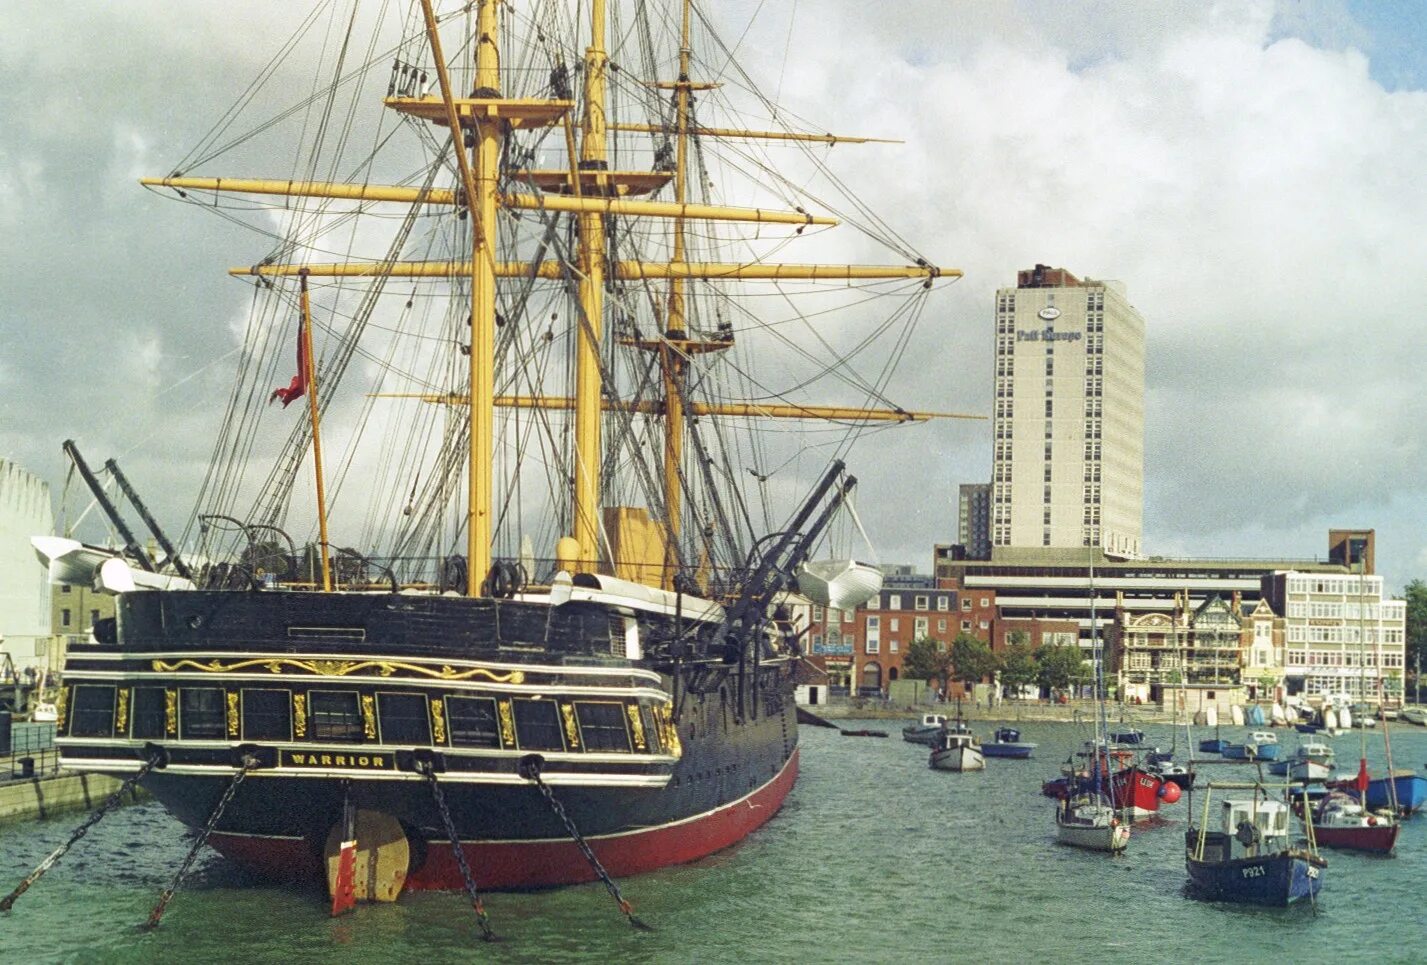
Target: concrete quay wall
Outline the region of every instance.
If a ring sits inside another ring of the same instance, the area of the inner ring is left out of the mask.
[[[94,810],[123,785],[121,780],[107,775],[91,774],[63,774],[13,781],[0,784],[0,824],[38,818],[43,819],[71,812]],[[135,789],[124,796],[123,803],[134,803],[148,796],[145,792]]]

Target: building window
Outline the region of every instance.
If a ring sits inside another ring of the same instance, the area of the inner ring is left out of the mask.
[[[972,608],[972,602],[970,598],[963,598],[961,605],[961,609],[964,611],[970,611]]]
[[[90,609],[90,626],[92,627],[100,618],[98,609]]]
[[[972,626],[971,621],[965,619],[961,621],[961,631],[970,631]]]
[[[900,627],[900,619],[896,617],[889,618],[889,629],[893,632],[899,631]]]
[[[889,642],[889,650],[891,653],[895,653],[899,652],[899,641],[896,639],[891,639]]]
[[[981,630],[986,630],[989,628],[989,624],[987,620],[982,620],[978,623]]]
[[[558,718],[558,711],[554,700],[514,700],[514,713],[517,736],[520,750],[547,750],[556,751],[565,750]]]
[[[990,606],[990,599],[986,597],[982,597],[979,601],[979,606],[983,608]]]
[[[865,653],[872,654],[877,654],[880,650],[880,640],[876,637],[868,637],[865,643]]]
[[[61,591],[63,594],[67,594],[71,593],[72,587],[70,584],[66,583],[61,585]]]
[[[131,736],[136,739],[162,739],[165,735],[165,702],[164,689],[157,687],[139,687],[134,690],[131,715]]]
[[[432,744],[427,702],[425,695],[406,693],[379,693],[376,698],[381,740],[383,744],[428,745]]]
[[[65,627],[71,626],[72,624],[71,610],[67,608],[61,609],[61,625]]]
[[[918,595],[914,597],[914,608],[919,611],[924,611],[929,609],[928,597],[924,595]]]
[[[181,688],[179,705],[180,717],[180,736],[186,739],[220,739],[225,737],[224,704],[224,691],[219,688]]]
[[[900,610],[902,607],[900,594],[890,594],[888,598],[888,609],[893,610]]]
[[[284,690],[257,689],[242,689],[241,696],[242,732],[245,740],[267,740],[292,741],[291,710],[290,692]]]
[[[880,616],[874,615],[869,615],[866,620],[866,630],[870,632],[876,631],[880,629]],[[892,621],[894,630],[896,621],[894,617]]]
[[[116,690],[114,686],[95,686],[81,685],[74,688],[73,708],[70,716],[69,737],[113,737]]]
[[[580,702],[574,704],[579,724],[581,737],[587,751],[628,753],[631,749],[630,740],[625,722],[624,704],[616,702]]]
[[[944,595],[940,595],[937,599],[937,609],[944,612],[949,610],[950,601],[948,597]]]
[[[358,693],[349,691],[314,691],[309,693],[309,702],[313,739],[323,741],[361,742],[363,734],[363,724],[359,708]]]
[[[812,608],[812,620],[815,622],[821,622],[824,618],[824,608],[820,605],[814,605]]]
[[[939,632],[945,632],[947,628],[947,619],[939,619],[937,623],[937,628]]]
[[[461,697],[448,697],[445,701],[451,745],[462,747],[498,748],[500,744],[498,734],[495,701],[490,699]]]
[[[854,610],[850,609],[846,609],[842,611],[842,623],[852,623],[854,619]]]

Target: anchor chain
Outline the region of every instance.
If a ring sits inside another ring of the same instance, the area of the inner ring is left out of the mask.
[[[652,932],[653,928],[635,916],[633,907],[622,895],[618,887],[592,850],[577,827],[551,789],[541,778],[543,759],[533,754],[521,759],[516,766],[520,776],[533,782],[552,811],[562,823],[632,927]]]
[[[452,853],[462,877],[465,889],[470,899],[484,941],[491,942],[499,940],[493,931],[474,878],[461,845],[457,831],[442,790],[438,782],[434,768],[430,762],[419,762],[416,768],[427,780],[450,842]]]
[[[259,760],[251,754],[244,754],[242,760],[242,765],[224,792],[169,885],[161,894],[144,927],[151,931],[159,926],[167,906],[179,888],[198,852],[206,843],[218,821],[249,772],[259,766]]]
[[[119,806],[122,796],[128,792],[166,757],[162,750],[155,750],[136,773],[127,779],[73,832],[68,840],[49,854],[10,894],[0,901],[0,911],[9,911],[15,901],[41,877],[76,843],[85,836],[91,827]]]

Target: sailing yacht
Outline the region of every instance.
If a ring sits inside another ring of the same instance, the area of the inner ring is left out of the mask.
[[[701,5],[556,1],[421,3],[403,17],[333,16],[334,36],[301,21],[292,41],[207,138],[168,174],[143,179],[150,189],[278,239],[229,272],[253,285],[245,349],[197,505],[179,546],[200,540],[205,564],[171,586],[106,569],[118,615],[69,652],[57,717],[67,770],[131,776],[227,857],[269,877],[321,877],[352,888],[350,851],[367,855],[384,880],[363,897],[392,898],[412,888],[553,886],[691,861],[737,842],[776,815],[799,773],[794,691],[805,664],[787,603],[799,573],[843,522],[855,484],[842,459],[857,432],[938,418],[894,404],[885,391],[901,351],[934,292],[961,273],[924,259],[854,198],[839,193],[825,154],[869,139],[807,131],[755,90]],[[277,118],[248,119],[249,96],[317,45],[318,75]],[[785,262],[784,257],[845,221],[865,248],[884,247],[888,265]],[[875,580],[857,563],[813,569],[808,591],[851,607]],[[814,386],[843,392],[841,406],[804,397]],[[720,108],[765,124],[719,120]],[[291,133],[295,154],[268,147]],[[711,196],[733,184],[736,204]]]

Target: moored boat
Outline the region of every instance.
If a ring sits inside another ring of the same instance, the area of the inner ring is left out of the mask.
[[[1190,827],[1186,833],[1186,863],[1191,894],[1204,899],[1280,907],[1317,897],[1327,864],[1312,846],[1301,847],[1291,844],[1289,826],[1290,810],[1285,803],[1267,798],[1259,789],[1250,796],[1237,796],[1220,801],[1216,822]]]
[[[929,713],[923,715],[920,722],[906,726],[902,730],[902,737],[909,742],[924,744],[931,746],[936,744],[947,725],[947,717],[941,714]]]
[[[938,745],[933,747],[929,755],[928,766],[933,769],[951,771],[964,771],[983,770],[985,766],[984,756],[979,744],[971,733],[950,726],[942,731]]]
[[[1336,791],[1330,793],[1314,806],[1312,823],[1314,836],[1319,846],[1376,853],[1390,853],[1394,848],[1401,826],[1391,814],[1385,811],[1374,813],[1363,807],[1358,800],[1343,792]]]
[[[992,757],[1025,759],[1030,758],[1037,744],[1033,742],[1022,742],[1019,730],[1009,727],[1001,727],[996,730],[991,741],[982,742],[980,746],[985,757]]]
[[[1056,809],[1057,843],[1088,850],[1119,852],[1125,850],[1129,843],[1131,831],[1129,823],[1121,821],[1114,805],[1089,793],[1066,798]]]

